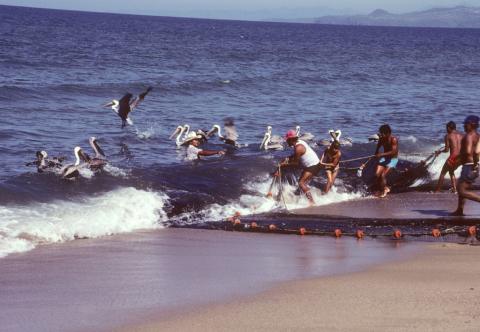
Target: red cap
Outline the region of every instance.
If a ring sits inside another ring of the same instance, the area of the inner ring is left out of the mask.
[[[295,130],[289,130],[286,135],[287,136],[282,139],[286,140],[285,139],[293,138],[297,137],[297,134]]]

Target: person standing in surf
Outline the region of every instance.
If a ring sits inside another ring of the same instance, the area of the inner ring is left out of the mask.
[[[438,185],[436,193],[440,193],[443,181],[446,173],[448,172],[450,176],[453,188],[452,192],[457,194],[456,180],[454,172],[461,164],[460,149],[463,136],[462,134],[456,131],[456,126],[455,122],[451,121],[446,125],[447,134],[445,137],[445,148],[442,150],[436,150],[435,153],[438,154],[442,153],[450,152],[450,156],[446,161],[441,171],[441,174],[439,178]]]
[[[375,157],[379,160],[376,169],[375,173],[375,177],[380,189],[378,193],[372,195],[372,196],[381,198],[385,197],[390,190],[386,184],[386,179],[387,175],[391,173],[395,168],[398,162],[398,140],[395,136],[391,134],[391,129],[389,125],[385,124],[385,125],[380,126],[379,131],[380,132],[379,139],[375,153]],[[379,149],[383,146],[384,152],[379,154]]]
[[[197,135],[197,133],[192,131],[188,134],[184,144],[188,144],[188,147],[186,152],[186,156],[185,160],[190,161],[199,160],[203,159],[199,156],[209,156],[217,154],[221,155],[225,155],[224,151],[211,151],[203,150],[198,148],[199,144],[199,140],[202,139],[202,135]]]
[[[340,149],[341,145],[336,139],[330,146],[326,148],[321,157],[320,162],[321,165],[325,166],[327,177],[327,184],[325,190],[325,195],[327,195],[335,180],[339,169],[339,163],[341,155]],[[325,155],[327,157],[326,162],[327,163],[323,163]]]
[[[318,175],[321,166],[320,161],[317,155],[307,143],[299,139],[295,130],[289,130],[284,138],[286,140],[288,145],[294,147],[294,154],[287,158],[288,163],[283,163],[279,164],[279,168],[290,167],[297,167],[301,164],[303,168],[303,171],[298,182],[299,186],[309,200],[311,206],[315,206],[316,204],[309,189],[306,185],[313,177]]]
[[[462,169],[461,175],[457,185],[458,195],[458,205],[457,210],[452,213],[453,216],[464,216],[464,207],[467,199],[480,202],[480,196],[468,190],[479,176],[478,164],[480,155],[480,135],[476,132],[479,125],[479,117],[474,115],[468,115],[463,122],[466,134],[461,141],[460,155],[461,159]]]

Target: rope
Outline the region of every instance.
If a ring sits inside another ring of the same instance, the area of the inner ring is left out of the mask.
[[[281,168],[282,167],[278,166],[279,170],[278,172],[279,178],[279,186],[284,205],[286,210],[289,211],[287,206],[285,200],[283,193],[283,189],[281,181]]]

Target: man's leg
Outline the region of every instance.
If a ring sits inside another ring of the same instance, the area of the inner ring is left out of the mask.
[[[464,215],[463,211],[467,198],[465,195],[467,191],[470,186],[471,185],[466,182],[460,182],[457,187],[458,191],[458,205],[456,210],[451,214],[454,216],[462,216]]]
[[[447,173],[447,169],[445,168],[445,164],[442,169],[441,174],[438,181],[437,191],[435,192],[439,193],[441,192],[441,188],[444,180],[445,174]]]
[[[456,194],[457,193],[456,182],[456,178],[454,172],[454,170],[453,169],[449,171],[449,173],[451,180],[453,189],[452,192]]]
[[[308,187],[306,185],[307,182],[313,178],[313,174],[309,172],[303,171],[301,176],[299,180],[299,186],[305,194],[309,200],[310,201],[310,205],[312,206],[316,205],[310,192]]]
[[[326,172],[327,176],[327,184],[325,190],[325,195],[329,193],[328,192],[333,184],[333,175],[331,171],[328,171]]]
[[[376,181],[378,184],[380,192],[379,193],[380,195],[383,190],[382,183],[381,185],[382,179],[381,181],[382,174],[385,168],[385,166],[378,164],[375,173],[375,177]]]

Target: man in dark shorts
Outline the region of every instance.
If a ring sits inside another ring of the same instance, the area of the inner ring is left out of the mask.
[[[440,193],[443,181],[446,173],[448,172],[450,176],[453,188],[452,192],[457,194],[456,184],[456,180],[454,172],[461,164],[461,158],[459,154],[463,135],[456,131],[456,126],[455,122],[451,121],[446,125],[447,134],[445,137],[445,148],[442,150],[436,150],[435,152],[436,154],[450,152],[450,156],[446,161],[441,171],[438,183],[438,187],[436,193]]]
[[[476,132],[479,125],[479,117],[474,115],[468,115],[463,122],[466,133],[461,142],[460,154],[462,166],[461,178],[459,179],[457,188],[459,197],[457,210],[451,214],[454,216],[464,216],[463,210],[467,199],[480,202],[480,196],[468,190],[471,185],[479,176],[478,164],[480,151],[479,141],[480,139],[480,135]]]
[[[287,141],[288,145],[294,147],[294,154],[286,159],[290,162],[278,164],[280,168],[289,167],[296,167],[301,164],[303,168],[303,171],[299,180],[299,186],[309,200],[311,206],[316,206],[315,202],[306,184],[310,180],[319,173],[321,167],[319,158],[310,146],[305,142],[299,139],[295,130],[289,130],[285,138]]]
[[[339,163],[341,155],[340,149],[341,145],[340,145],[339,141],[335,140],[323,153],[320,159],[320,164],[324,166],[326,171],[327,177],[327,184],[325,190],[325,195],[327,195],[335,180],[339,169]],[[326,163],[322,163],[326,155],[327,157]]]
[[[389,125],[385,124],[379,128],[380,136],[379,134],[379,139],[375,153],[375,157],[379,159],[377,167],[375,173],[375,178],[376,178],[380,188],[380,191],[372,196],[381,198],[385,197],[390,190],[386,185],[386,179],[387,175],[391,173],[395,168],[398,161],[398,139],[393,135],[391,135],[391,129]],[[379,150],[383,145],[384,153],[379,153]]]

